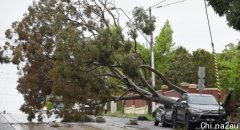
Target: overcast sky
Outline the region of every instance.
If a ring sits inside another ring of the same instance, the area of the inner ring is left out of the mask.
[[[176,45],[180,45],[185,47],[191,51],[201,48],[210,51],[212,50],[211,45],[205,13],[203,0],[187,0],[183,2],[161,8],[153,9],[152,13],[156,17],[157,25],[156,30],[154,33],[155,37],[159,33],[164,23],[167,19],[169,20],[173,30],[173,39]],[[22,96],[16,91],[16,84],[17,78],[16,71],[16,66],[10,65],[0,65],[0,111],[7,109],[8,111],[13,113],[17,111],[20,106],[23,102]],[[12,22],[17,20],[21,20],[23,14],[27,11],[27,7],[33,3],[33,0],[0,0],[0,44],[2,45],[4,42],[4,31],[10,27]],[[210,21],[212,28],[213,37],[216,49],[219,52],[224,49],[225,45],[231,42],[236,43],[240,36],[238,32],[228,27],[225,17],[220,17],[213,11],[211,7],[208,7],[209,13]],[[123,9],[131,18],[131,10],[136,6],[140,6],[146,8],[155,4],[162,0],[115,0],[116,6]],[[124,24],[128,21],[127,17],[121,14],[121,23]],[[163,5],[174,2],[179,0],[167,0],[160,5]],[[142,37],[138,40],[145,42]]]

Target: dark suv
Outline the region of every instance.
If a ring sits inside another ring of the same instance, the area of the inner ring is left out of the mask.
[[[182,96],[173,107],[173,127],[176,128],[179,124],[185,126],[187,130],[191,130],[195,129],[195,127],[200,125],[203,121],[205,123],[217,124],[222,123],[220,124],[225,124],[226,120],[226,115],[225,111],[222,106],[220,106],[214,96],[206,94],[194,94],[186,93],[182,95]]]

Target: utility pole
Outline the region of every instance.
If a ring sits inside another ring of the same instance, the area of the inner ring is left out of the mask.
[[[152,69],[156,68],[154,66],[154,47],[153,36],[153,32],[151,32],[150,37],[150,48],[151,62],[151,67]],[[152,113],[153,109],[155,109],[155,103],[154,103],[151,101],[149,101],[148,104],[148,113]],[[155,74],[153,71],[151,74],[151,79],[152,87],[155,88]],[[149,12],[150,20],[152,16],[151,7],[149,7]]]
[[[156,68],[154,66],[154,47],[153,36],[153,32],[151,32],[150,39],[150,47],[151,61],[151,65],[152,69]],[[152,86],[155,87],[155,75],[153,71],[151,75]],[[151,6],[149,9],[149,13],[150,19],[152,17],[151,10]]]

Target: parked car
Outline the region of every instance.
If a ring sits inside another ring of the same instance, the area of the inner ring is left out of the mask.
[[[206,94],[194,94],[186,93],[182,95],[177,102],[173,107],[173,127],[175,128],[179,125],[185,126],[186,130],[191,130],[195,129],[196,126],[200,126],[201,122],[215,124],[219,123],[224,124],[225,124],[226,120],[226,113],[224,109],[217,101],[214,96]]]
[[[160,124],[162,127],[171,126],[172,124],[172,106],[168,106],[161,104],[160,104],[153,113],[154,121],[154,125],[157,126]],[[169,97],[176,101],[179,99],[175,97],[174,97]]]

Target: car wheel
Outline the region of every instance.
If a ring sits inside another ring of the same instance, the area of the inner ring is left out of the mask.
[[[164,116],[162,116],[161,119],[160,123],[162,127],[166,127],[167,125],[164,120]]]
[[[159,120],[158,122],[155,118],[154,123],[154,125],[157,126],[159,125]]]
[[[174,113],[173,116],[171,117],[173,117],[172,121],[173,121],[172,125],[173,129],[177,129],[178,127],[178,125],[176,119],[176,115]]]
[[[192,123],[191,125],[189,121],[189,116],[187,114],[185,117],[185,126],[186,130],[194,130],[195,129]]]

